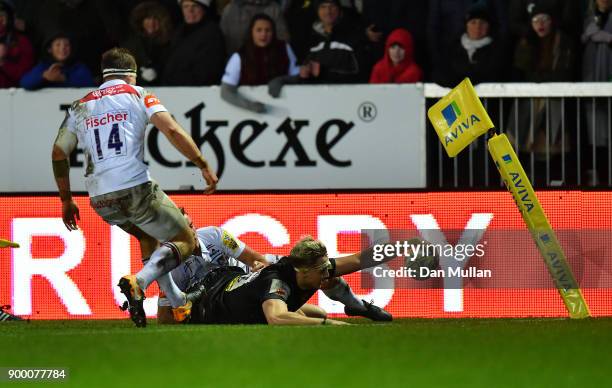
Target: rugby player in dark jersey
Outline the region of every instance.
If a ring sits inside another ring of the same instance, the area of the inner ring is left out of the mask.
[[[191,288],[187,298],[194,302],[190,323],[233,324],[311,325],[326,324],[347,324],[344,322],[327,319],[325,314],[307,309],[301,309],[327,279],[348,274],[380,263],[372,260],[372,253],[369,249],[353,255],[335,259],[327,257],[327,252],[323,243],[308,236],[298,242],[291,251],[290,255],[258,272],[247,274],[241,269],[236,267],[223,267],[210,271],[201,281]]]

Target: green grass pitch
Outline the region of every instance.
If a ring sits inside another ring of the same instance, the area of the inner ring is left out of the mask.
[[[609,386],[612,355],[612,319],[592,319],[577,321],[561,319],[473,320],[463,319],[419,320],[398,320],[390,324],[373,324],[359,320],[352,326],[279,327],[253,326],[159,326],[153,320],[146,329],[135,329],[129,321],[41,321],[0,323],[0,367],[69,367],[69,380],[58,384],[0,382],[2,386],[75,387],[326,387],[563,387]]]

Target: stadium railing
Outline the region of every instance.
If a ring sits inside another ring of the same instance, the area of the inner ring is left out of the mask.
[[[476,90],[499,132],[507,133],[516,149],[531,180],[538,187],[582,187],[587,186],[612,187],[612,83],[496,83],[476,85]],[[453,188],[487,188],[500,187],[502,183],[486,151],[484,137],[472,145],[455,159],[448,159],[429,122],[427,126],[428,146],[428,187],[444,189]],[[425,84],[425,95],[428,107],[450,90],[434,84]]]

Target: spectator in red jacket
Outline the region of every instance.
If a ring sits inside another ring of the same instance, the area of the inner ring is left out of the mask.
[[[34,64],[34,56],[33,49],[29,41],[25,36],[14,29],[14,12],[10,5],[4,1],[0,1],[0,88],[18,87],[20,79]]]
[[[421,69],[414,60],[414,48],[412,35],[405,29],[400,28],[393,31],[387,39],[385,49],[385,55],[374,67],[370,79],[370,83],[376,84],[385,83],[413,83],[420,82],[423,78],[423,73]]]

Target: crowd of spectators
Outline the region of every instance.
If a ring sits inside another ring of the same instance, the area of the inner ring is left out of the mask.
[[[231,89],[241,84],[266,84],[281,76],[277,86],[290,82],[323,83],[403,83],[427,81],[450,87],[467,75],[475,82],[499,82],[612,81],[612,21],[609,17],[612,0],[243,0],[0,0],[0,87],[21,87],[35,89],[51,86],[89,86],[100,81],[99,59],[102,52],[114,46],[126,47],[134,53],[139,66],[139,83],[145,85],[196,86],[225,84],[225,97],[236,100],[237,94]],[[262,26],[267,37],[257,40],[254,28]],[[242,100],[243,105],[255,111],[262,107]]]
[[[432,82],[450,88],[467,76],[475,84],[486,82],[612,82],[612,0],[0,0],[0,88],[21,87],[32,90],[48,87],[84,87],[99,84],[101,80],[99,65],[101,53],[115,46],[128,48],[135,56],[138,66],[138,83],[145,86],[199,86],[220,85],[221,97],[231,104],[257,113],[266,111],[266,106],[239,93],[239,85],[268,85],[269,94],[278,97],[284,84],[377,83],[401,83]],[[559,148],[571,153],[572,144],[566,144],[570,136],[560,136],[561,102],[552,98],[545,100],[522,101],[511,106],[511,120],[506,120],[508,133],[520,138],[519,151],[542,154],[550,136],[551,154]],[[607,102],[601,99],[586,102],[588,128],[595,128],[583,144],[603,148],[608,146]],[[527,136],[524,129],[532,127],[533,135]],[[607,165],[607,159],[597,165]]]

